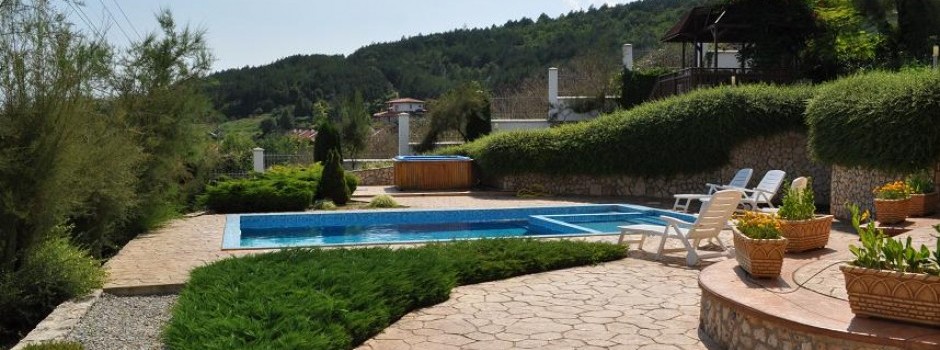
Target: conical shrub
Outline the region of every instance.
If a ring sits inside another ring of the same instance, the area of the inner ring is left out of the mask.
[[[322,198],[331,200],[338,205],[345,205],[348,201],[350,197],[347,187],[344,171],[341,164],[341,157],[337,150],[331,150],[328,154],[320,185],[318,192]]]

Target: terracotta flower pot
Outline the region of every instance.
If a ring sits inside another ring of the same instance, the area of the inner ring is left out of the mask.
[[[852,265],[842,265],[840,268],[845,278],[846,287],[852,312],[859,316],[866,317],[870,316],[911,322],[935,326],[940,326],[940,276],[924,274],[908,273],[864,268]]]
[[[830,236],[831,226],[833,219],[833,215],[818,215],[813,218],[805,220],[792,220],[780,219],[781,231],[781,235],[788,239],[787,252],[801,252],[814,249],[824,248],[828,242]]]
[[[938,202],[940,202],[940,192],[930,192],[932,193],[920,194],[912,194],[910,203],[909,204],[909,215],[913,217],[918,217],[927,216],[936,212],[938,206]]]
[[[773,239],[753,239],[746,236],[739,231],[737,227],[733,227],[734,237],[733,241],[735,250],[736,259],[741,267],[751,275],[760,278],[774,278],[779,276],[781,272],[783,259],[788,242],[787,238]]]
[[[910,197],[898,200],[893,200],[875,199],[874,203],[877,221],[883,224],[893,224],[905,221],[908,215],[909,209]]]

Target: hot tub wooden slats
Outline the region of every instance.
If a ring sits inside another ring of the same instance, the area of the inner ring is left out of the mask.
[[[394,181],[397,188],[404,190],[436,190],[459,189],[468,189],[473,185],[472,166],[472,161],[395,161],[394,166]]]

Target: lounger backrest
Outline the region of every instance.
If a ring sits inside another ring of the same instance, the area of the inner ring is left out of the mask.
[[[758,197],[761,202],[768,201],[776,194],[783,182],[786,174],[783,170],[769,170],[764,176],[758,185],[755,189],[760,191],[769,193],[766,198],[762,196]]]
[[[724,229],[735,210],[737,208],[742,196],[742,192],[735,190],[723,190],[715,193],[707,203],[703,204],[697,219],[688,235],[689,239],[705,239],[715,237]]]
[[[805,190],[807,188],[808,184],[808,179],[805,177],[798,177],[791,182],[790,191],[794,193]]]
[[[751,178],[753,173],[753,169],[749,168],[743,168],[738,171],[733,178],[727,185],[733,187],[745,188],[749,182]]]

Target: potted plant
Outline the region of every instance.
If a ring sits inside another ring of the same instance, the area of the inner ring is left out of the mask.
[[[940,194],[936,190],[930,174],[924,170],[911,175],[906,179],[906,183],[911,192],[911,199],[909,205],[909,215],[915,217],[926,216],[934,213],[937,209],[940,198]]]
[[[893,224],[905,221],[908,215],[910,198],[910,190],[904,181],[895,181],[878,187],[873,191],[875,196],[874,203],[877,220],[883,224]]]
[[[825,247],[829,240],[831,225],[833,221],[833,215],[815,215],[816,208],[813,189],[809,183],[806,188],[799,190],[787,189],[784,195],[782,204],[777,212],[780,220],[780,227],[781,235],[788,239],[787,252],[800,252]]]
[[[904,241],[889,238],[870,221],[862,228],[860,222],[867,219],[868,213],[859,215],[858,207],[853,205],[849,208],[852,213],[852,223],[859,234],[862,246],[850,245],[850,250],[855,257],[853,261],[840,267],[844,277],[852,312],[859,316],[886,318],[936,326],[940,326],[940,255],[940,238],[938,238],[936,249],[932,252],[923,244],[919,249],[912,247],[910,236]],[[940,233],[940,226],[935,227]]]
[[[782,264],[787,245],[787,239],[780,235],[780,222],[775,215],[748,211],[736,217],[735,224],[733,228],[734,236],[733,243],[734,243],[736,259],[741,267],[751,275],[760,278],[774,278],[779,276],[782,268]]]

